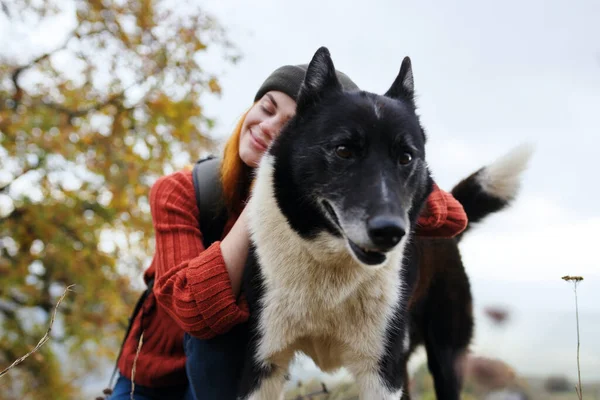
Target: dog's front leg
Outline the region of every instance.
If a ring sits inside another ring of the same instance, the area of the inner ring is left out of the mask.
[[[357,381],[359,388],[359,399],[364,400],[399,400],[402,398],[403,388],[396,389],[388,387],[380,377],[378,372],[374,371],[373,373],[357,376]]]
[[[247,364],[244,376],[245,383],[242,388],[241,399],[246,400],[284,400],[284,388],[289,361],[278,362],[282,360],[274,360],[270,361],[264,360],[251,360],[251,364]]]
[[[255,334],[250,340],[244,370],[239,398],[243,400],[283,400],[284,396],[284,387],[289,365],[294,355],[293,351],[289,350],[275,353],[271,353],[267,356],[263,356],[260,350],[260,342],[266,340],[259,334]],[[252,317],[251,322],[255,322]]]
[[[390,380],[381,368],[380,362],[364,355],[361,360],[356,357],[354,362],[347,367],[355,378],[359,391],[359,400],[399,400],[402,398],[405,383],[401,376],[400,379]]]
[[[285,371],[279,368],[275,367],[267,377],[262,377],[256,387],[245,397],[242,398],[245,400],[284,400],[284,387],[286,379]]]

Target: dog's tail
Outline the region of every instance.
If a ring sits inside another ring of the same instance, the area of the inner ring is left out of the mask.
[[[466,229],[457,237],[458,241],[474,224],[482,221],[485,217],[508,207],[516,197],[520,189],[521,183],[521,176],[527,166],[533,152],[533,146],[529,144],[522,144],[488,165],[481,168],[460,182],[452,189],[451,193],[462,205],[467,215],[469,221]]]

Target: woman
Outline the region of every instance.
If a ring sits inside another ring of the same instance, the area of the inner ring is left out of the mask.
[[[222,239],[205,248],[202,243],[202,229],[192,179],[191,171],[183,170],[161,178],[151,187],[150,202],[156,238],[156,251],[151,265],[145,274],[145,281],[154,280],[153,293],[144,303],[141,311],[135,319],[118,362],[120,375],[111,399],[128,399],[131,388],[131,376],[140,337],[144,331],[143,342],[135,366],[135,399],[235,399],[235,392],[242,366],[243,350],[246,342],[248,309],[240,290],[242,275],[249,243],[244,206],[248,196],[251,174],[268,146],[295,112],[295,102],[307,65],[289,66],[278,67],[265,81],[255,95],[254,104],[242,117],[225,147],[221,171],[224,198],[229,216]],[[428,236],[454,236],[465,228],[467,220],[461,205],[451,195],[435,188],[419,221],[419,233]],[[338,79],[346,90],[359,89],[346,75],[338,71]]]

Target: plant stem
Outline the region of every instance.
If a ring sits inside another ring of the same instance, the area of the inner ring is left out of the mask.
[[[577,282],[575,282],[574,285],[575,298],[576,306],[576,314],[577,336],[577,357],[578,379],[578,390],[577,392],[580,400],[582,400],[582,389],[580,371],[580,344],[579,325],[578,310],[577,287]]]

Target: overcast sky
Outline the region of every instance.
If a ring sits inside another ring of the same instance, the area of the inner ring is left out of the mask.
[[[567,273],[586,276],[579,288],[579,307],[586,316],[581,318],[582,352],[582,375],[600,379],[600,258],[599,254],[600,222],[598,165],[600,144],[600,2],[543,0],[490,2],[473,1],[435,2],[368,1],[349,6],[347,1],[232,1],[210,2],[209,9],[216,15],[243,52],[245,58],[222,77],[223,96],[207,109],[218,116],[217,132],[226,136],[264,78],[279,65],[306,63],[321,45],[329,47],[335,66],[348,74],[362,89],[382,93],[392,84],[404,56],[412,57],[419,110],[428,136],[428,159],[437,182],[447,190],[466,175],[525,141],[537,148],[524,178],[521,194],[512,208],[492,216],[466,236],[460,247],[473,287],[477,311],[488,305],[504,305],[512,311],[512,319],[505,331],[495,331],[480,315],[474,349],[508,359],[523,373],[569,373],[575,370],[575,331],[573,290],[559,278]]]
[[[598,180],[600,139],[600,2],[596,0],[544,0],[485,2],[472,0],[410,2],[373,0],[352,5],[347,1],[224,0],[205,2],[241,50],[244,58],[236,65],[225,67],[221,79],[223,97],[209,101],[206,109],[219,120],[214,133],[223,138],[229,134],[240,114],[250,105],[255,92],[267,75],[280,65],[307,63],[319,46],[329,47],[335,66],[349,75],[363,89],[383,94],[396,76],[404,55],[412,58],[419,110],[429,138],[428,159],[436,181],[446,190],[465,176],[523,142],[534,143],[536,150],[524,178],[521,194],[513,207],[488,219],[465,237],[460,247],[473,287],[478,314],[483,306],[500,304],[511,308],[513,319],[504,332],[493,330],[482,316],[478,322],[475,350],[503,357],[522,373],[576,372],[574,302],[572,287],[559,279],[563,274],[584,275],[585,281],[578,287],[582,342],[582,377],[600,379],[600,258],[599,247],[600,217]],[[10,46],[0,25],[0,46]],[[38,40],[48,33],[41,30]]]

